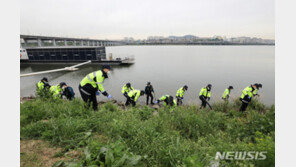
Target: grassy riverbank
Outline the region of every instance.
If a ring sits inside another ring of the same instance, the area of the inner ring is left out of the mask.
[[[204,109],[200,111],[199,106],[190,106],[176,107],[172,113],[166,108],[160,108],[157,112],[148,106],[138,106],[134,108],[124,109],[112,103],[107,103],[99,106],[99,111],[94,112],[90,109],[85,109],[81,100],[70,101],[43,99],[37,99],[25,102],[20,107],[21,145],[27,142],[37,141],[44,142],[48,149],[57,149],[46,159],[54,159],[54,166],[99,166],[186,166],[190,167],[201,166],[208,166],[213,163],[217,151],[267,151],[265,160],[223,160],[219,161],[220,166],[274,166],[275,160],[275,106],[267,107],[255,100],[249,107],[245,115],[237,111],[241,102],[237,101],[229,104],[219,103],[213,105],[213,110]],[[44,165],[37,150],[30,150],[37,153],[35,158],[30,158],[27,147],[21,150],[21,166],[31,166],[37,163]],[[76,156],[68,156],[74,152]]]

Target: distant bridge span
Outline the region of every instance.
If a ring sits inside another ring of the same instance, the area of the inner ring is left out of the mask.
[[[95,39],[79,38],[59,37],[44,36],[32,35],[20,35],[21,42],[21,46],[24,48],[28,48],[45,47],[59,47],[72,46],[76,47],[83,46],[83,47],[88,46],[115,46],[124,45],[124,43],[120,41],[112,40],[101,40]]]

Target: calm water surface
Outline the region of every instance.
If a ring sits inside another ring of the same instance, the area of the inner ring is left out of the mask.
[[[135,59],[135,64],[128,66],[116,66],[110,74],[108,79],[104,81],[104,88],[117,100],[125,100],[121,93],[121,88],[126,82],[130,82],[135,89],[143,89],[149,80],[155,88],[157,99],[162,95],[167,94],[175,96],[177,89],[187,84],[189,88],[185,95],[185,103],[199,103],[198,94],[201,88],[210,82],[213,85],[212,90],[212,101],[216,101],[220,100],[225,88],[231,85],[235,88],[231,93],[231,98],[240,96],[243,88],[255,82],[263,84],[263,88],[259,92],[261,101],[268,105],[275,103],[275,57],[274,46],[121,46],[117,47],[106,47],[107,54],[112,53],[114,57],[124,57],[130,55],[134,55]],[[78,85],[85,75],[98,69],[99,65],[86,65],[79,68],[80,70],[72,72],[59,72],[28,77],[22,77],[20,80],[20,96],[28,96],[35,93],[35,84],[44,76],[48,78],[51,85],[57,84],[62,81],[73,87],[77,96],[80,96],[78,89]],[[69,65],[21,65],[21,74],[65,67]],[[97,100],[106,100],[105,96],[100,96]],[[144,102],[145,98],[141,97],[139,101]]]

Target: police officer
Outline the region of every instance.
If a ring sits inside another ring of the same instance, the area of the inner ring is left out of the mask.
[[[233,88],[233,86],[229,86],[226,90],[225,88],[224,94],[223,92],[222,98],[224,101],[228,101],[230,93]]]
[[[63,94],[64,96],[64,91],[67,86],[68,85],[64,82],[59,83],[61,84],[54,85],[50,87],[50,92],[51,92],[54,99],[62,98]]]
[[[131,85],[130,83],[126,83],[122,88],[122,94],[126,97],[127,101],[126,99],[126,104],[124,105],[127,105],[127,102],[130,100],[127,100],[131,97],[128,96],[128,94],[131,90],[135,90],[134,89]]]
[[[201,99],[202,104],[200,108],[205,108],[207,103],[208,100],[209,102],[211,94],[211,89],[212,85],[210,84],[206,85],[208,86],[202,88],[200,91],[199,96],[200,101]]]
[[[75,94],[73,88],[69,86],[68,85],[65,89],[63,94],[61,95],[63,95],[69,100],[73,100],[75,98]]]
[[[156,101],[155,103],[158,104],[163,101],[163,105],[166,106],[174,107],[177,106],[177,102],[176,101],[173,97],[174,96],[167,95],[165,95],[163,96]]]
[[[152,99],[150,100],[152,105],[153,103],[154,105],[153,100],[153,94],[151,94],[155,92],[154,91],[153,87],[150,82],[147,82],[147,86],[145,87],[146,101],[146,105],[150,104],[149,103],[149,97]]]
[[[45,77],[43,77],[37,84],[37,90],[40,91],[41,91],[45,88],[50,88],[50,85],[48,83],[48,79]]]
[[[177,105],[182,105],[184,97],[182,96],[184,96],[184,92],[187,91],[188,87],[186,84],[185,86],[184,86],[177,90],[176,96],[177,100]]]
[[[145,94],[144,90],[139,90],[133,89],[135,90],[131,90],[128,94],[129,97],[126,102],[126,106],[129,106],[127,105],[132,104],[132,106],[135,106],[137,101],[139,97],[144,95]]]
[[[108,73],[111,69],[110,65],[103,65],[101,70],[96,71],[89,74],[85,76],[82,80],[79,85],[79,91],[84,102],[86,102],[89,107],[91,102],[92,104],[93,110],[97,110],[98,103],[97,102],[96,95],[98,95],[101,93],[100,92],[109,99],[110,99],[113,97],[105,91],[103,87],[103,83],[106,78],[108,78]]]
[[[241,112],[245,111],[254,94],[254,92],[257,88],[258,90],[259,85],[258,84],[255,84],[251,85],[247,87],[242,91],[242,95],[241,95],[240,99],[242,102],[242,104],[240,108],[240,111],[243,111]]]

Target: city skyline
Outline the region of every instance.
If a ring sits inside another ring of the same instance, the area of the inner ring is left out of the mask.
[[[144,39],[150,36],[182,36],[188,34],[194,34],[201,37],[223,36],[232,37],[239,37],[243,36],[267,39],[275,39],[274,26],[274,0],[264,0],[260,1],[252,0],[226,0],[222,2],[217,0],[211,0],[205,1],[199,0],[173,1],[158,1],[154,0],[141,2],[134,0],[121,1],[115,0],[110,1],[100,0],[92,0],[82,3],[76,0],[69,1],[67,0],[45,0],[41,1],[35,0],[29,0],[25,1],[21,1],[20,26],[20,30],[21,34],[28,34],[56,36],[82,37],[85,38],[119,40],[125,37],[132,37],[136,39]]]

